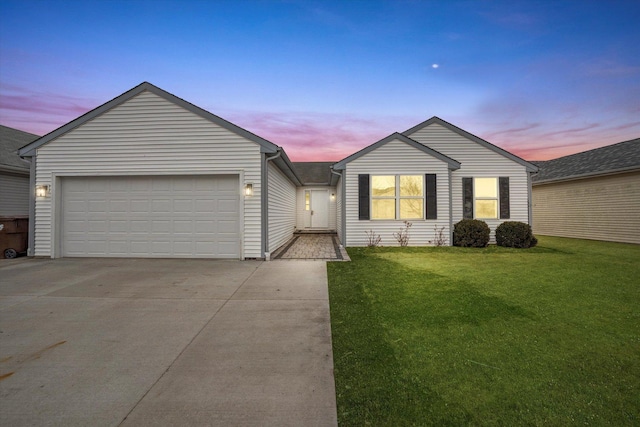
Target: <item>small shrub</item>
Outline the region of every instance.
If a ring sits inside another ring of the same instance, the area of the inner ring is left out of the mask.
[[[499,225],[496,229],[496,243],[500,246],[518,248],[529,248],[535,246],[537,243],[537,239],[533,236],[531,227],[526,223],[515,221],[508,221]]]
[[[370,231],[365,231],[365,232],[367,236],[367,246],[370,247],[374,247],[381,246],[381,236],[375,233],[373,230],[368,230]]]
[[[444,235],[444,231],[445,227],[444,226],[439,228],[436,226],[434,226],[434,236],[435,236],[434,240],[430,240],[429,243],[433,243],[436,246],[441,247],[439,246],[444,246],[446,243],[446,236]]]
[[[405,221],[404,222],[404,228],[401,228],[399,232],[397,233],[393,233],[393,235],[396,239],[402,248],[408,246],[409,238],[409,229],[411,228],[412,224],[411,222]]]
[[[480,220],[464,219],[454,225],[454,246],[471,247],[486,247],[489,241],[490,235],[490,230],[486,222]]]

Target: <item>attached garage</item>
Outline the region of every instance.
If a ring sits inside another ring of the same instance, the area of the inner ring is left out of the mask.
[[[295,187],[301,185],[284,150],[270,142],[163,90],[145,82],[20,149],[19,156],[31,158],[34,169],[33,182],[35,197],[30,208],[29,255],[48,257],[121,257],[263,259],[271,247],[290,239],[295,227]]]
[[[61,245],[62,257],[136,257],[236,258],[240,258],[240,200],[239,179],[237,175],[198,175],[194,176],[130,176],[108,177],[61,177],[62,204]]]

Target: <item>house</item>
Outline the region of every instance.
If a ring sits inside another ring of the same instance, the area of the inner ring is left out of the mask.
[[[157,87],[145,82],[24,147],[20,151],[21,156],[31,158],[35,165],[35,181],[36,191],[34,228],[29,245],[31,255],[53,257],[111,256],[118,257],[262,258],[289,239],[296,225],[296,189],[301,183],[284,151],[276,145]]]
[[[31,255],[53,257],[109,256],[265,259],[300,230],[337,231],[343,245],[357,246],[366,244],[364,230],[373,229],[382,235],[385,244],[394,244],[392,234],[409,218],[413,223],[411,245],[428,245],[439,227],[450,245],[452,223],[464,217],[484,218],[493,228],[505,219],[529,221],[529,175],[536,167],[497,147],[435,117],[402,134],[394,134],[335,164],[328,162],[291,162],[281,147],[146,82],[20,149],[20,155],[33,160],[35,171],[35,205],[30,214],[35,217],[29,245]]]
[[[437,117],[434,117],[402,133],[395,133],[336,163],[332,168],[342,174],[337,191],[342,200],[343,209],[338,209],[338,235],[345,246],[362,246],[367,244],[367,233],[373,232],[381,237],[383,245],[398,245],[394,236],[407,220],[412,223],[410,245],[432,245],[442,236],[445,244],[450,245],[454,224],[464,218],[481,219],[489,225],[493,242],[495,228],[506,220],[531,223],[530,197],[531,173],[537,171],[537,167],[502,149]]]
[[[35,140],[40,137],[36,135],[5,126],[0,125],[0,217],[13,217],[28,216],[29,212],[29,203],[31,188],[29,181],[30,173],[30,165],[28,161],[24,160],[18,156],[18,149],[23,146]]]
[[[539,234],[545,235],[640,244],[640,138],[635,139],[543,162],[536,162],[541,170],[533,176],[534,231]]]

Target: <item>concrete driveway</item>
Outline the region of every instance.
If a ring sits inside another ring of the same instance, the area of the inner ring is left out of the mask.
[[[110,259],[25,259],[0,263],[0,425],[222,425],[337,426],[326,269],[323,261],[242,261]]]

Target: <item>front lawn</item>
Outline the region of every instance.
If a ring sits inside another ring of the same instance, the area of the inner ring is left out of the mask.
[[[541,237],[538,247],[530,249],[482,248],[348,248],[352,262],[328,264],[338,416],[340,425],[558,425],[640,425],[640,246],[547,237]]]

